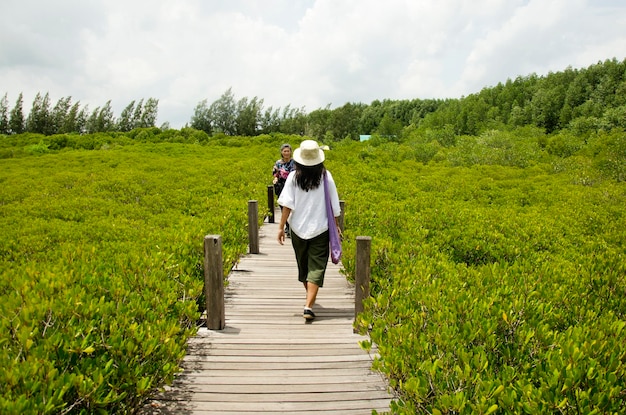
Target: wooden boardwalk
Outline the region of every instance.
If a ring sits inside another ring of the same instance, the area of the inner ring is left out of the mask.
[[[371,414],[373,410],[383,413],[388,411],[392,397],[382,376],[370,370],[372,357],[357,344],[367,338],[353,333],[354,307],[354,289],[340,272],[340,266],[329,263],[324,286],[320,289],[314,309],[317,318],[311,323],[306,323],[302,316],[305,294],[304,287],[297,280],[297,269],[290,239],[282,247],[276,240],[280,215],[278,211],[275,224],[265,223],[259,232],[259,254],[244,256],[230,274],[225,291],[225,330],[215,331],[200,328],[198,335],[189,341],[188,352],[182,364],[184,370],[166,390],[146,405],[142,414],[299,414]]]

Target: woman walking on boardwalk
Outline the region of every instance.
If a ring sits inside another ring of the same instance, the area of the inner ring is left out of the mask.
[[[289,223],[291,234],[291,239],[298,267],[298,280],[303,283],[306,290],[306,300],[303,313],[303,317],[308,320],[313,320],[315,316],[313,308],[319,288],[323,286],[324,278],[329,256],[329,233],[323,180],[327,180],[330,199],[335,222],[340,215],[340,203],[335,183],[330,172],[326,170],[323,163],[325,159],[324,152],[314,140],[305,140],[294,152],[293,157],[296,168],[288,176],[278,202],[282,207],[282,212],[278,235],[278,242],[282,245],[285,240],[285,225]]]

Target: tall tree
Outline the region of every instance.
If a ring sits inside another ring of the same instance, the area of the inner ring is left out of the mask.
[[[10,113],[9,126],[10,130],[12,134],[22,134],[25,130],[25,122],[23,110],[23,95],[24,94],[20,93],[17,99],[15,104]]]
[[[115,130],[116,125],[111,105],[110,99],[103,107],[98,107],[93,110],[86,123],[86,127],[87,133],[108,132]]]
[[[98,113],[97,123],[98,127],[98,131],[103,132],[107,132],[114,131],[116,126],[114,114],[111,106],[111,102],[109,99],[106,103]]]
[[[122,132],[128,132],[132,130],[134,126],[133,127],[132,121],[134,110],[135,102],[134,100],[123,109],[120,115],[118,122],[118,130]]]
[[[302,135],[305,133],[307,121],[307,118],[303,108],[291,108],[289,104],[288,106],[284,108],[282,118],[280,122],[280,127],[279,131],[286,134],[293,134]]]
[[[232,92],[232,88],[229,88],[220,98],[212,103],[210,107],[210,111],[214,119],[214,126],[216,131],[221,132],[227,135],[234,135],[237,133],[236,128],[236,120],[237,116],[236,111],[237,108],[235,98]]]
[[[246,98],[240,99],[237,104],[236,127],[238,135],[249,136],[257,135],[259,129],[263,100],[259,100],[256,96],[250,101]]]
[[[326,108],[322,109],[318,109],[311,112],[308,117],[308,122],[306,134],[319,140],[323,140],[329,130],[330,131],[332,111],[330,109],[330,103]]]
[[[75,102],[71,107],[67,113],[62,127],[62,131],[66,133],[73,132],[82,133],[82,126],[79,121],[80,107],[79,102]]]
[[[0,134],[8,135],[10,132],[9,119],[8,96],[6,92],[1,101],[0,102]]]
[[[77,113],[76,122],[76,131],[80,133],[81,134],[87,133],[87,124],[89,116],[89,110],[88,105],[86,105]]]
[[[208,107],[207,98],[198,103],[194,110],[194,113],[191,119],[190,124],[191,128],[192,128],[206,132],[209,135],[211,135],[213,131],[213,122],[209,106]]]
[[[143,108],[144,101],[142,98],[136,105],[134,109],[133,115],[131,120],[131,124],[132,128],[136,128],[140,125]]]
[[[393,141],[398,141],[403,127],[401,121],[393,118],[390,114],[385,114],[383,117],[376,130],[376,133]]]
[[[565,87],[561,84],[555,84],[554,86],[550,85],[545,85],[537,90],[533,97],[531,107],[532,111],[533,123],[538,126],[545,128],[548,133],[555,131],[559,125],[560,116],[565,98]]]
[[[375,100],[368,106],[364,109],[361,115],[361,119],[359,123],[360,127],[359,134],[372,134],[376,130],[382,119],[385,113],[381,103],[379,100]]]
[[[91,113],[86,120],[86,133],[90,134],[94,133],[99,132],[98,117],[100,113],[100,107],[96,107]]]
[[[51,120],[52,124],[51,133],[65,133],[74,132],[71,130],[67,130],[68,125],[66,123],[67,116],[71,106],[71,97],[68,97],[63,98],[59,99],[56,104],[53,108],[51,114]]]
[[[280,108],[275,109],[272,107],[270,107],[265,110],[260,118],[260,123],[259,127],[262,134],[268,134],[274,132],[278,132],[280,127]]]
[[[158,99],[152,98],[148,98],[143,107],[143,111],[142,111],[140,119],[139,126],[143,128],[150,127],[155,127],[158,114]]]
[[[26,121],[26,130],[33,133],[37,133],[47,135],[52,133],[52,121],[50,115],[50,100],[48,92],[43,96],[39,93],[37,93]]]
[[[362,104],[357,104],[347,103],[340,107],[334,110],[330,119],[330,125],[333,136],[335,140],[341,140],[347,137],[354,140],[358,140],[360,132],[359,131],[360,127],[359,126],[360,121],[363,110]]]

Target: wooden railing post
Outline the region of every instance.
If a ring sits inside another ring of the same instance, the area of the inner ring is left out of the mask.
[[[248,217],[249,251],[250,254],[259,254],[259,240],[258,217],[258,202],[255,200],[250,200],[248,203]]]
[[[339,218],[338,221],[339,229],[341,230],[342,234],[345,228],[344,227],[345,207],[345,202],[344,200],[340,200],[340,205],[341,213]]]
[[[220,235],[207,235],[204,239],[204,268],[206,311],[207,316],[206,321],[206,325],[209,330],[222,330],[225,326],[224,285],[222,251],[222,241]]]
[[[273,223],[275,222],[274,209],[274,189],[273,185],[268,185],[267,190],[268,209],[269,209],[268,223]]]
[[[364,310],[363,302],[369,295],[369,289],[371,273],[370,261],[371,243],[371,237],[367,236],[357,236],[356,241],[356,253],[355,276],[355,321],[359,313],[360,313]]]

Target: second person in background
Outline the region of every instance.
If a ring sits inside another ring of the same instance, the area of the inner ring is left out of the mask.
[[[281,158],[275,162],[273,169],[273,181],[274,191],[277,197],[279,197],[281,193],[289,173],[295,169],[295,164],[292,158],[292,149],[290,144],[286,143],[280,146]],[[290,235],[289,226],[286,224],[285,233],[289,238]],[[282,208],[279,203],[279,207]]]

